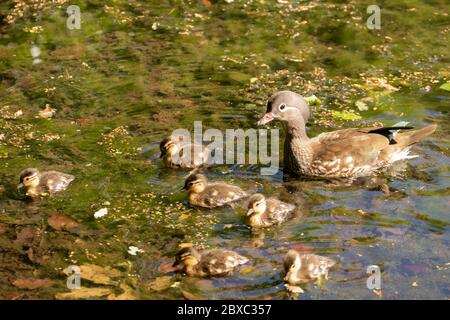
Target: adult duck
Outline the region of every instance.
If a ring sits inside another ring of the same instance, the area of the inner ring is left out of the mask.
[[[264,125],[276,119],[285,122],[286,134],[284,149],[284,169],[288,174],[296,177],[345,178],[356,178],[370,175],[390,166],[397,161],[417,157],[410,154],[410,148],[416,143],[433,133],[438,125],[433,124],[417,130],[409,130],[413,127],[400,126],[390,127],[353,128],[323,133],[313,138],[309,138],[306,133],[305,124],[309,115],[309,109],[306,101],[302,96],[290,91],[281,91],[271,96],[268,101],[266,114],[258,121],[258,125]],[[398,132],[402,129],[408,129],[409,131]]]

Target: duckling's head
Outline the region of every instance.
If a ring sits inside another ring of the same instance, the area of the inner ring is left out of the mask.
[[[177,254],[175,258],[175,262],[173,263],[173,267],[179,266],[183,267],[187,267],[197,265],[201,259],[200,255],[195,248],[191,247],[185,247],[180,250]]]
[[[178,146],[174,140],[173,141],[172,137],[167,137],[162,140],[160,144],[161,157],[164,157],[166,154],[171,155],[175,155],[178,150]]]
[[[266,210],[266,200],[264,196],[265,195],[259,194],[258,193],[251,196],[248,203],[248,209],[247,216],[251,216],[256,214],[256,215],[264,213]]]
[[[310,112],[309,107],[305,99],[300,95],[294,92],[290,91],[281,91],[276,93],[270,97],[267,103],[267,109],[265,115],[258,121],[258,125],[263,125],[268,123],[275,119],[283,121],[288,121],[302,119],[305,124],[308,121]]]
[[[35,188],[39,185],[40,181],[40,175],[38,170],[34,168],[27,168],[20,173],[20,182],[17,188],[20,189],[24,187],[29,188]]]
[[[205,188],[207,184],[207,177],[202,174],[190,174],[185,181],[185,183],[183,189],[195,193],[202,193]]]
[[[300,255],[297,251],[293,250],[289,250],[285,257],[284,262],[284,269],[286,273],[286,274],[290,272],[294,272],[294,273],[300,270],[302,264],[301,261]]]

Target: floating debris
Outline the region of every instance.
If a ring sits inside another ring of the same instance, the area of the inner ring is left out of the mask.
[[[41,118],[51,118],[55,115],[56,111],[55,109],[51,108],[49,104],[46,104],[44,109],[40,111],[39,110],[38,117]]]
[[[108,208],[103,208],[94,213],[94,217],[97,219],[98,219],[107,215],[108,213]]]
[[[127,251],[129,254],[134,256],[138,254],[136,253],[140,253],[144,252],[143,250],[138,248],[139,247],[131,246],[130,246]]]

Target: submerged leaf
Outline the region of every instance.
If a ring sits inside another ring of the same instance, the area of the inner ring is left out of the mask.
[[[319,105],[321,102],[321,100],[314,95],[312,95],[308,97],[305,97],[305,99],[310,106],[317,105]]]
[[[59,300],[70,299],[80,299],[99,298],[105,296],[106,296],[112,293],[110,289],[106,288],[79,288],[81,289],[76,289],[66,293],[56,293],[55,298]]]
[[[355,106],[359,109],[357,110],[363,111],[367,111],[369,109],[366,103],[362,100],[359,100],[355,102]]]
[[[189,292],[184,290],[180,290],[184,299],[189,300],[201,300],[201,298],[196,296],[193,294]]]
[[[240,274],[244,275],[252,273],[256,270],[256,267],[254,266],[246,265],[248,266],[244,266],[240,268]]]
[[[334,111],[333,113],[333,117],[342,119],[347,121],[352,120],[358,120],[362,118],[361,116],[352,112],[342,112]]]
[[[61,230],[67,230],[69,231],[78,227],[79,227],[79,223],[75,221],[75,220],[68,216],[63,214],[53,214],[47,221],[50,226],[56,230],[60,231]]]
[[[108,300],[135,300],[139,299],[135,292],[132,288],[125,284],[120,284],[120,287],[123,291],[124,292],[118,295],[112,294],[107,297]]]
[[[175,266],[174,268],[173,263],[173,261],[163,262],[159,267],[158,270],[163,273],[168,273],[175,272],[179,270],[179,267]]]
[[[168,289],[172,284],[171,277],[169,276],[163,276],[155,279],[151,282],[148,284],[148,288],[155,291],[162,291]]]
[[[53,281],[49,279],[40,279],[24,278],[20,278],[13,281],[13,285],[18,288],[23,289],[32,290],[43,287],[49,287],[53,285],[54,285],[54,281]]]
[[[81,278],[90,281],[94,283],[108,285],[113,285],[117,283],[117,282],[111,279],[121,276],[121,272],[115,269],[108,267],[103,267],[91,264],[85,264],[80,266],[80,274]],[[69,275],[69,272],[66,268],[64,271],[65,274]]]

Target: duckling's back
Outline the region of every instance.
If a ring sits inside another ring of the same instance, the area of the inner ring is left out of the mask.
[[[50,193],[54,193],[59,192],[65,190],[68,186],[75,178],[75,176],[55,171],[48,171],[42,173],[41,177],[40,186],[46,191]]]

